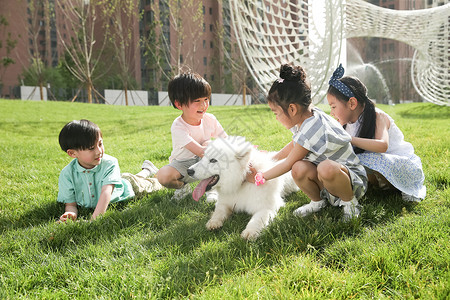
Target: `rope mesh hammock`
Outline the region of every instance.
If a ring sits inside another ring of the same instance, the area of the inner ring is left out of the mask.
[[[357,37],[376,37],[397,40],[412,46],[415,50],[411,68],[411,76],[414,87],[420,96],[431,103],[450,105],[450,4],[430,9],[399,11],[379,7],[360,0],[289,1],[283,0],[231,0],[231,16],[238,43],[248,69],[261,89],[267,91],[278,76],[280,65],[284,63],[293,63],[304,67],[311,83],[313,102],[318,103],[324,100],[328,86],[327,82],[332,73],[341,60],[342,48],[346,38]]]

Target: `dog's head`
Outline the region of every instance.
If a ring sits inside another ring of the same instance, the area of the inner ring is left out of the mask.
[[[197,163],[190,167],[187,171],[190,177],[201,180],[193,194],[195,200],[198,200],[204,192],[210,189],[215,185],[222,186],[235,186],[242,183],[248,170],[248,164],[253,146],[242,137],[235,136],[231,136],[226,138],[220,138],[213,141],[206,148],[203,158]]]

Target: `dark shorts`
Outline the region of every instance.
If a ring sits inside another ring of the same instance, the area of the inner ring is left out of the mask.
[[[174,160],[167,166],[170,166],[174,168],[180,173],[182,177],[180,180],[186,183],[194,182],[199,180],[190,177],[187,173],[187,169],[199,161],[200,161],[200,157],[190,159],[186,160]]]

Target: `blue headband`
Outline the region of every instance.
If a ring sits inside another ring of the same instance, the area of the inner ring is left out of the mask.
[[[334,71],[332,76],[329,81],[329,85],[333,86],[335,88],[344,95],[350,98],[355,97],[354,94],[350,88],[340,81],[337,79],[340,79],[344,74],[344,69],[341,63],[338,68]]]

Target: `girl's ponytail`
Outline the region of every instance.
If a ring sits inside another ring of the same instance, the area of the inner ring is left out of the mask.
[[[361,98],[363,106],[364,104],[364,109],[360,117],[361,126],[358,133],[357,132],[357,137],[364,138],[373,139],[375,138],[376,124],[376,114],[374,102],[367,97],[366,95],[359,97],[358,92],[356,92],[355,95],[359,102]],[[366,151],[357,147],[353,147],[356,154]]]

